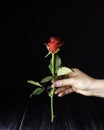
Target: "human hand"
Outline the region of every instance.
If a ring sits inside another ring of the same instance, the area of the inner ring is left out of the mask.
[[[79,93],[87,96],[97,96],[104,97],[104,80],[101,81],[94,78],[88,75],[80,70],[76,68],[77,69],[73,69],[72,68],[73,72],[69,73],[68,78],[64,79],[58,80],[52,84],[52,88],[54,86],[57,88],[55,92],[55,94],[56,94],[60,97],[73,92]],[[103,90],[102,92],[102,87],[99,87],[103,84]],[[100,86],[99,85],[100,83]]]

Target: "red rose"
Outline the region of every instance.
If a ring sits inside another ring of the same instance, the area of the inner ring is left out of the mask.
[[[50,41],[48,43],[48,50],[53,53],[55,53],[57,50],[58,49],[63,45],[63,42],[61,42],[61,38],[57,37],[50,37]]]

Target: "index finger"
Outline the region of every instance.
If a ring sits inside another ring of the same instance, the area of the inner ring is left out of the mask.
[[[69,85],[72,86],[73,84],[73,79],[71,78],[67,78],[69,79],[64,79],[55,81],[52,85],[52,87],[60,87]]]

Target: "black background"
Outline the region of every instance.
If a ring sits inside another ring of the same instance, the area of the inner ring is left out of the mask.
[[[48,1],[45,3],[40,1],[36,2],[30,1],[32,2],[5,2],[1,4],[1,31],[2,29],[1,38],[1,44],[3,48],[1,56],[3,56],[1,64],[2,65],[1,70],[1,77],[3,77],[1,88],[1,95],[3,98],[7,96],[10,97],[12,96],[14,98],[17,94],[17,98],[22,96],[24,97],[30,93],[31,87],[29,88],[28,84],[26,83],[27,79],[39,80],[48,74],[48,61],[44,57],[47,53],[46,46],[45,48],[44,43],[48,41],[50,36],[58,36],[62,38],[64,42],[64,44],[59,54],[61,58],[64,65],[70,67],[76,67],[80,69],[94,77],[99,78],[104,78],[104,60],[103,56],[104,56],[103,46],[104,40],[103,36],[104,24],[104,11],[103,7],[104,3],[103,0],[98,1],[76,1],[58,2]]]
[[[1,78],[0,87],[0,130],[7,129],[11,129],[26,128],[32,129],[36,127],[39,128],[44,122],[48,129],[47,119],[49,122],[49,117],[46,113],[48,114],[50,109],[49,108],[50,102],[46,102],[51,100],[45,100],[47,97],[47,95],[34,96],[30,102],[28,102],[30,93],[34,90],[34,86],[27,83],[27,80],[30,79],[38,81],[49,74],[48,66],[49,64],[49,58],[45,59],[45,55],[47,54],[47,50],[44,43],[48,42],[50,36],[57,36],[61,37],[64,43],[59,53],[62,60],[62,63],[64,66],[78,68],[92,76],[96,78],[104,78],[104,40],[104,4],[103,0],[85,1],[80,1],[74,0],[66,2],[62,1],[26,1],[2,1],[0,5],[0,25],[1,29],[0,48],[0,80]],[[83,130],[89,121],[89,116],[91,113],[91,119],[95,118],[95,125],[100,123],[103,128],[104,116],[103,108],[104,108],[103,98],[89,97],[74,93],[62,98],[56,98],[57,112],[60,115],[55,119],[57,120],[56,125],[59,124],[59,128],[61,128],[61,123],[63,126],[65,121],[63,118],[65,114],[64,107],[64,103],[68,105],[68,109],[69,114],[68,119],[71,119],[70,114],[75,114],[75,120],[78,119],[78,126],[80,122]],[[88,119],[87,122],[85,121],[85,126],[82,126],[83,119]],[[24,125],[21,127],[21,123]],[[75,113],[76,109],[78,111]]]

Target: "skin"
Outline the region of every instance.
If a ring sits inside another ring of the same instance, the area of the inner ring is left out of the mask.
[[[80,70],[76,68],[71,69],[74,71],[70,73],[67,76],[67,78],[59,80],[56,80],[52,85],[52,87],[56,87],[55,94],[56,94],[60,97],[62,97],[63,96],[71,93],[74,92],[87,96],[94,96],[104,98],[104,79],[96,79],[88,75]]]

